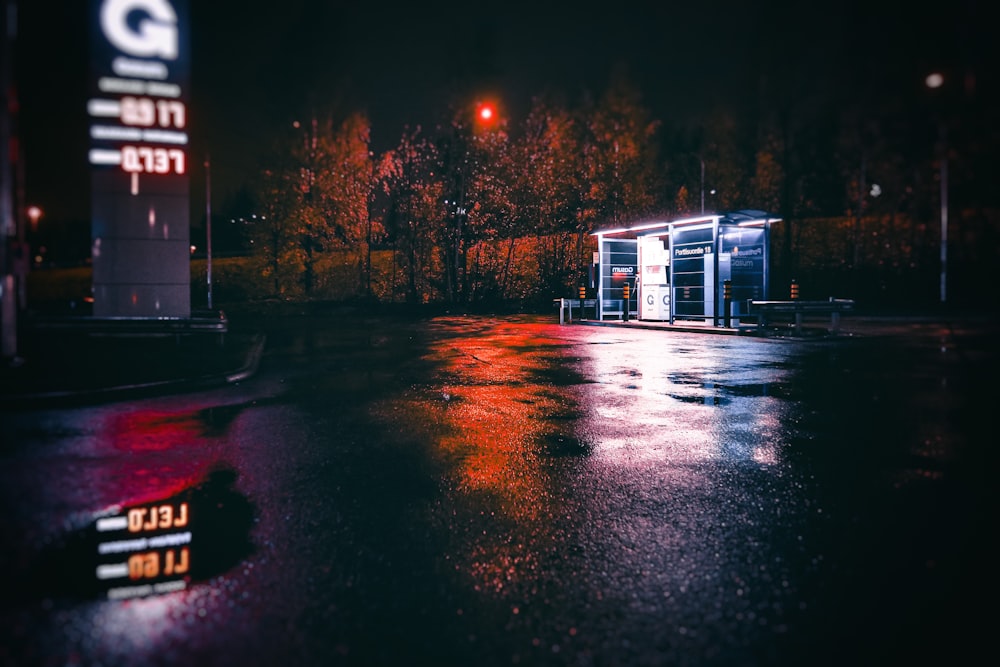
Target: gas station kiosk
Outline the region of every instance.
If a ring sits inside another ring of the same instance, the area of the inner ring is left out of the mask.
[[[597,319],[634,319],[673,322],[678,320],[695,321],[716,326],[726,319],[738,326],[740,315],[746,315],[748,301],[768,299],[770,226],[781,219],[759,210],[742,210],[668,221],[637,223],[628,227],[594,232],[598,242],[597,265]]]

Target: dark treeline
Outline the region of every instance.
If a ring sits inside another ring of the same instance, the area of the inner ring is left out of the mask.
[[[970,305],[991,298],[986,270],[1000,255],[993,157],[989,152],[998,135],[974,87],[916,91],[912,97],[864,95],[850,101],[804,86],[772,87],[762,79],[758,97],[738,109],[722,105],[693,124],[654,118],[638,89],[621,74],[601,94],[571,103],[557,95],[536,96],[524,118],[509,118],[502,112],[485,122],[476,113],[476,101],[450,107],[435,127],[406,127],[394,148],[377,153],[372,149],[370,119],[363,113],[317,109],[278,141],[245,206],[258,216],[245,226],[245,241],[270,294],[290,298],[320,298],[329,291],[330,265],[350,260],[354,269],[335,273],[354,295],[389,301],[426,302],[539,301],[574,292],[591,259],[593,230],[649,219],[665,219],[744,208],[763,209],[782,217],[773,234],[772,297],[782,299],[789,280],[797,279],[804,297],[848,296],[875,306],[933,305],[939,298],[942,196],[946,197],[948,221],[948,302]]]

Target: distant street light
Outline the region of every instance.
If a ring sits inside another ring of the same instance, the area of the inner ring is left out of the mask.
[[[925,79],[925,84],[928,88],[932,89],[936,89],[941,87],[944,83],[944,78],[942,74],[938,72],[933,72],[928,75]]]
[[[938,121],[940,161],[940,218],[941,230],[940,253],[940,301],[943,305],[947,299],[947,254],[948,232],[948,149],[947,128],[944,119],[939,116]],[[933,91],[942,88],[946,82],[944,76],[938,72],[932,72],[925,79],[925,85]]]
[[[39,219],[40,219],[43,213],[39,207],[34,205],[27,208],[26,212],[28,217],[31,222],[31,232],[37,232]]]

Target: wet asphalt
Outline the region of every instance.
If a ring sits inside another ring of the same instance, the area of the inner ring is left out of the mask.
[[[255,375],[227,386],[65,407],[37,407],[2,414],[1,521],[0,663],[15,665],[285,665],[803,665],[966,664],[988,646],[996,506],[990,380],[998,369],[992,325],[919,320],[816,340],[768,339],[560,324],[544,316],[345,317],[335,311],[253,321],[268,340]],[[99,519],[127,516],[148,523],[146,535],[173,543],[126,552],[125,534],[97,530]],[[155,577],[94,576],[139,552],[159,558]]]

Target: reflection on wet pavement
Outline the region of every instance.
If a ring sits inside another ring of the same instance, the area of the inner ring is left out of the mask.
[[[201,481],[171,496],[140,504],[125,498],[120,505],[102,513],[86,528],[72,531],[34,556],[31,563],[11,585],[11,594],[24,603],[31,600],[105,597],[112,600],[183,591],[192,582],[205,581],[228,570],[253,552],[250,533],[255,511],[247,499],[232,487],[238,475],[232,468],[216,467]]]
[[[280,322],[257,379],[222,391],[20,416],[0,424],[6,443],[0,477],[3,585],[19,595],[3,608],[0,660],[20,664],[162,664],[719,665],[972,664],[952,656],[969,636],[988,637],[988,622],[973,609],[996,553],[982,546],[990,528],[994,448],[983,438],[991,397],[973,382],[996,374],[991,338],[970,342],[961,331],[918,331],[887,340],[784,341],[557,324],[535,316],[451,316],[420,320],[339,319],[333,315]],[[185,588],[157,596],[156,585]]]
[[[587,377],[596,378],[598,387],[584,387],[589,409],[577,428],[603,435],[603,445],[594,448],[597,460],[632,462],[645,459],[673,465],[715,460],[775,463],[780,459],[782,426],[789,411],[785,381],[790,372],[781,360],[790,350],[774,346],[763,348],[758,341],[726,340],[724,344],[702,336],[695,345],[689,335],[660,336],[615,347],[613,354],[605,348],[585,361],[580,368]],[[705,409],[726,406],[724,413]],[[633,332],[640,338],[649,338],[645,332]],[[622,382],[623,373],[632,380]]]
[[[452,516],[453,530],[465,531],[454,543],[464,551],[448,554],[476,591],[507,606],[507,630],[533,626],[556,608],[576,608],[586,617],[564,627],[557,643],[526,645],[525,650],[568,650],[619,604],[678,620],[671,632],[694,638],[717,612],[737,622],[768,622],[768,617],[740,599],[751,586],[767,584],[781,601],[793,596],[796,583],[766,544],[793,542],[805,511],[794,506],[785,476],[781,422],[788,414],[787,402],[778,395],[788,369],[782,367],[780,349],[734,349],[678,337],[660,337],[656,354],[649,354],[650,342],[622,341],[618,335],[600,330],[560,330],[535,322],[505,321],[467,336],[460,318],[436,320],[438,331],[428,354],[441,368],[435,380],[381,406],[375,413],[402,429],[422,430],[438,457],[451,463],[454,477],[449,507],[486,507],[479,516]],[[587,357],[567,357],[567,340],[591,343]],[[729,479],[737,489],[759,489],[770,497],[766,503],[753,493],[734,496],[725,490]],[[788,618],[776,612],[773,622],[777,632],[787,631]],[[623,590],[643,596],[630,601],[618,599]],[[577,579],[572,586],[564,579],[571,571]],[[682,346],[672,351],[668,343],[679,340]],[[725,402],[724,414],[713,407]],[[707,633],[697,643],[712,641]]]
[[[492,509],[479,535],[470,535],[469,553],[457,555],[466,565],[477,589],[500,593],[515,580],[531,576],[537,567],[538,551],[548,541],[552,515],[559,512],[557,495],[541,458],[582,454],[588,450],[570,431],[575,413],[572,398],[560,387],[538,380],[553,364],[553,355],[563,344],[542,326],[515,323],[495,325],[480,335],[454,336],[450,331],[465,324],[457,319],[436,320],[438,335],[432,342],[428,356],[440,369],[435,381],[375,409],[382,420],[405,423],[405,429],[429,429],[423,437],[433,444],[434,456],[452,466],[454,494],[489,498]],[[564,383],[582,382],[578,375],[565,376]]]

